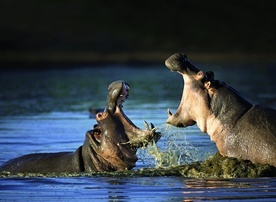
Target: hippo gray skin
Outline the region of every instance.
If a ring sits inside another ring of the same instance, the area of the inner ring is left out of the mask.
[[[214,79],[214,72],[205,72],[198,70],[195,66],[191,64],[186,55],[176,53],[168,58],[165,62],[166,67],[172,71],[176,71],[183,76],[184,86],[182,98],[177,110],[173,115],[168,109],[168,116],[167,123],[179,127],[193,126],[196,122],[202,132],[207,133],[212,141],[214,141],[221,155],[231,157],[240,158],[244,160],[249,160],[254,163],[268,164],[276,167],[276,110],[274,109],[253,104],[246,99],[236,90],[224,83]]]
[[[152,141],[158,141],[161,135],[151,123],[151,130],[145,121],[146,130],[142,130],[135,126],[124,113],[122,109],[122,104],[128,96],[130,88],[126,82],[122,81],[115,81],[108,86],[107,106],[105,110],[96,114],[96,120],[98,124],[94,125],[93,130],[86,132],[86,137],[83,145],[78,148],[75,152],[45,153],[28,154],[11,160],[5,163],[0,167],[0,171],[6,171],[12,174],[21,173],[60,173],[64,172],[69,173],[74,173],[96,171],[107,171],[128,170],[133,168],[137,160],[136,152],[138,148],[143,146]]]

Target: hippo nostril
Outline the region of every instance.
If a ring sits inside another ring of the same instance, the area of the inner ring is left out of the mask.
[[[96,114],[96,120],[99,121],[106,119],[108,117],[109,113],[105,112],[101,112],[101,113]]]

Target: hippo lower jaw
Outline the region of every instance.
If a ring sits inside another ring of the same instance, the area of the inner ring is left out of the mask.
[[[177,127],[182,127],[184,128],[188,126],[192,126],[192,125],[196,124],[196,122],[192,120],[186,121],[184,121],[182,116],[180,115],[184,113],[178,112],[181,110],[178,109],[173,115],[172,113],[169,109],[167,110],[168,116],[168,117],[166,121],[166,123]]]
[[[174,115],[176,114],[171,114],[173,113],[169,110],[171,109],[167,109],[168,119],[167,117],[166,123],[172,125],[176,126],[177,127],[187,127],[187,125],[182,123],[180,119],[179,121],[179,118]]]
[[[148,123],[145,121],[144,120],[145,129],[143,130],[136,126],[125,114],[122,109],[122,108],[117,106],[115,111],[114,116],[118,118],[123,125],[125,132],[129,139],[129,141],[123,144],[129,144],[133,147],[139,148],[140,147],[146,146],[149,142],[154,141],[156,141],[155,142],[159,140],[161,136],[161,133],[155,131],[158,129],[151,123],[150,122],[151,128],[150,128]]]

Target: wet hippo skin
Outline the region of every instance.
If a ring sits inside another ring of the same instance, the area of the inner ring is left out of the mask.
[[[126,82],[122,81],[115,81],[109,85],[108,90],[106,109],[102,112],[97,113],[95,117],[97,122],[92,130],[86,132],[84,143],[74,152],[46,153],[42,153],[28,154],[11,160],[5,163],[0,167],[0,171],[6,171],[13,174],[20,173],[72,173],[96,171],[105,171],[128,170],[133,168],[137,160],[136,152],[139,147],[145,146],[152,141],[158,141],[161,135],[151,123],[151,130],[145,121],[146,129],[142,130],[134,125],[123,112],[122,105],[126,98],[128,97],[130,88]]]
[[[170,57],[165,61],[165,65],[172,71],[176,71],[183,76],[184,86],[182,98],[177,110],[173,115],[168,109],[168,116],[167,123],[179,127],[184,127],[193,125],[196,123],[202,132],[208,133],[212,141],[214,141],[221,155],[231,157],[239,158],[252,161],[254,163],[268,164],[276,167],[276,110],[274,109],[254,104],[249,101],[236,90],[224,83],[214,79],[214,72],[202,72],[194,66],[188,59],[186,55],[176,53]]]

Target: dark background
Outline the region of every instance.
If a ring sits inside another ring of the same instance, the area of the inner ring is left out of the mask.
[[[276,6],[273,0],[243,0],[221,1],[191,0],[161,0],[157,1],[151,0],[117,1],[91,0],[1,0],[0,5],[0,65],[4,67],[16,64],[27,65],[64,64],[114,62],[120,63],[143,62],[163,63],[164,59],[176,52],[181,52],[192,55],[193,59],[207,61],[241,61],[245,60],[260,61],[275,61],[276,45]]]

